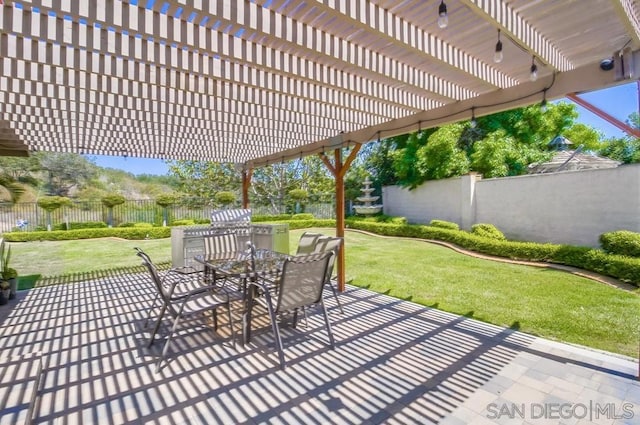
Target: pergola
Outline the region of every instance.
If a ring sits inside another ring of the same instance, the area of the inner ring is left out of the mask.
[[[336,178],[338,234],[343,232],[343,176],[360,145],[369,141],[635,80],[640,72],[640,4],[633,0],[326,0],[322,1],[272,0],[86,0],[5,0],[0,10],[0,155],[26,155],[30,150],[236,163],[243,168],[245,196],[253,168],[310,154],[320,154]],[[345,161],[340,155],[345,147],[353,147]],[[338,264],[344,281],[343,255]],[[333,152],[333,163],[325,154]]]

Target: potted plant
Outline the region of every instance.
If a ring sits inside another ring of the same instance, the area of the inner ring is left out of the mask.
[[[15,298],[17,290],[17,271],[13,268],[10,267],[11,251],[11,247],[6,245],[3,240],[0,244],[0,267],[1,281],[0,288],[4,293],[5,285],[7,288],[9,293],[5,294],[7,299],[11,299]]]
[[[0,305],[2,305],[7,304],[9,296],[10,288],[10,286],[8,282],[4,281],[0,281]]]

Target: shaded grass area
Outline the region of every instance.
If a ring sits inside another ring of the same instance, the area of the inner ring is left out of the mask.
[[[579,344],[632,356],[637,356],[640,300],[638,292],[628,292],[564,272],[527,266],[505,264],[466,256],[443,247],[415,240],[384,238],[347,231],[346,238],[347,279],[354,285],[443,310],[552,339]],[[99,270],[118,269],[124,270],[140,265],[139,258],[135,256],[133,246],[143,248],[156,262],[166,262],[171,260],[170,239],[131,241],[106,238],[94,240],[47,242],[11,243],[13,254],[13,265],[21,275],[38,274],[45,276],[72,276],[61,281],[76,281],[80,278],[94,276]],[[291,230],[290,235],[290,250],[295,253],[298,238],[306,230]],[[332,235],[333,229],[306,229]],[[38,284],[57,280],[44,278]]]
[[[33,274],[31,275],[27,275],[19,276],[18,279],[18,285],[17,289],[19,290],[23,290],[30,289],[36,286],[37,281],[41,277],[40,274]]]

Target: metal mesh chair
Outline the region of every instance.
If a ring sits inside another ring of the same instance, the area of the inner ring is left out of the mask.
[[[296,327],[298,309],[310,306],[319,306],[323,314],[331,348],[336,347],[322,295],[328,264],[333,253],[329,251],[327,252],[290,257],[285,261],[278,284],[279,288],[276,294],[271,293],[265,283],[259,281],[248,283],[260,289],[263,295],[253,301],[266,308],[269,314],[272,328],[275,338],[281,369],[284,369],[286,365],[277,317],[283,313],[293,311],[293,326]]]
[[[230,330],[230,338],[235,345],[235,338],[229,298],[228,294],[218,286],[206,285],[193,286],[186,292],[184,288],[176,289],[180,286],[180,281],[167,285],[155,266],[144,252],[139,252],[138,256],[143,259],[143,264],[148,270],[162,304],[161,310],[149,340],[149,348],[154,342],[155,338],[165,314],[169,316],[173,323],[159,359],[156,365],[156,372],[158,371],[170,347],[172,338],[181,320],[192,318],[210,310],[213,316],[214,330],[217,330],[217,307],[226,306]]]
[[[303,255],[313,253],[316,246],[317,241],[319,237],[324,236],[319,233],[308,232],[304,232],[301,236],[299,240],[296,255]]]
[[[209,234],[203,237],[204,247],[204,254],[205,258],[214,256],[218,258],[233,257],[239,250],[237,233],[225,232],[223,233]],[[211,270],[207,268],[204,269],[205,277],[205,281],[210,284],[213,284],[213,276]]]
[[[164,288],[168,291],[172,291],[173,297],[176,298],[187,294],[192,290],[201,287],[203,283],[201,277],[201,273],[194,268],[189,266],[172,268],[162,273],[160,273],[148,254],[139,248],[135,247],[136,255],[140,257],[146,263],[153,267],[154,272]],[[154,299],[150,305],[146,319],[143,326],[145,330],[160,299],[160,293],[156,291]]]
[[[325,285],[329,287],[331,290],[341,313],[344,314],[343,308],[339,299],[337,291],[335,286],[336,280],[333,276],[333,272],[336,260],[343,243],[343,238],[324,236],[319,238],[318,238],[314,252],[314,253],[329,252],[333,252],[333,254],[330,258],[325,279]]]

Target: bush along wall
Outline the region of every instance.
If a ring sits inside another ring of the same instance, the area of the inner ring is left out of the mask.
[[[366,231],[380,235],[438,240],[448,242],[469,250],[490,255],[514,259],[562,264],[600,273],[640,286],[640,259],[614,253],[615,248],[608,248],[608,252],[593,248],[564,245],[514,241],[496,239],[496,235],[492,230],[490,235],[483,236],[464,231],[434,226],[402,224],[402,220],[395,220],[390,223],[347,219],[345,224],[349,228]],[[132,240],[169,238],[171,231],[171,227],[119,227],[117,228],[102,228],[59,231],[7,232],[2,235],[9,242],[86,239],[104,237],[118,237]],[[294,220],[289,216],[289,220],[264,220],[271,221],[288,222],[290,230],[318,227],[334,228],[336,224],[335,219],[302,219]],[[482,225],[484,231],[488,226]]]
[[[475,235],[464,231],[421,225],[400,225],[347,220],[348,227],[388,236],[412,237],[445,241],[476,252],[518,260],[522,260],[557,263],[592,271],[613,277],[632,284],[640,287],[640,258],[633,258],[626,256],[608,253],[598,249],[566,245],[548,244],[502,240]]]

